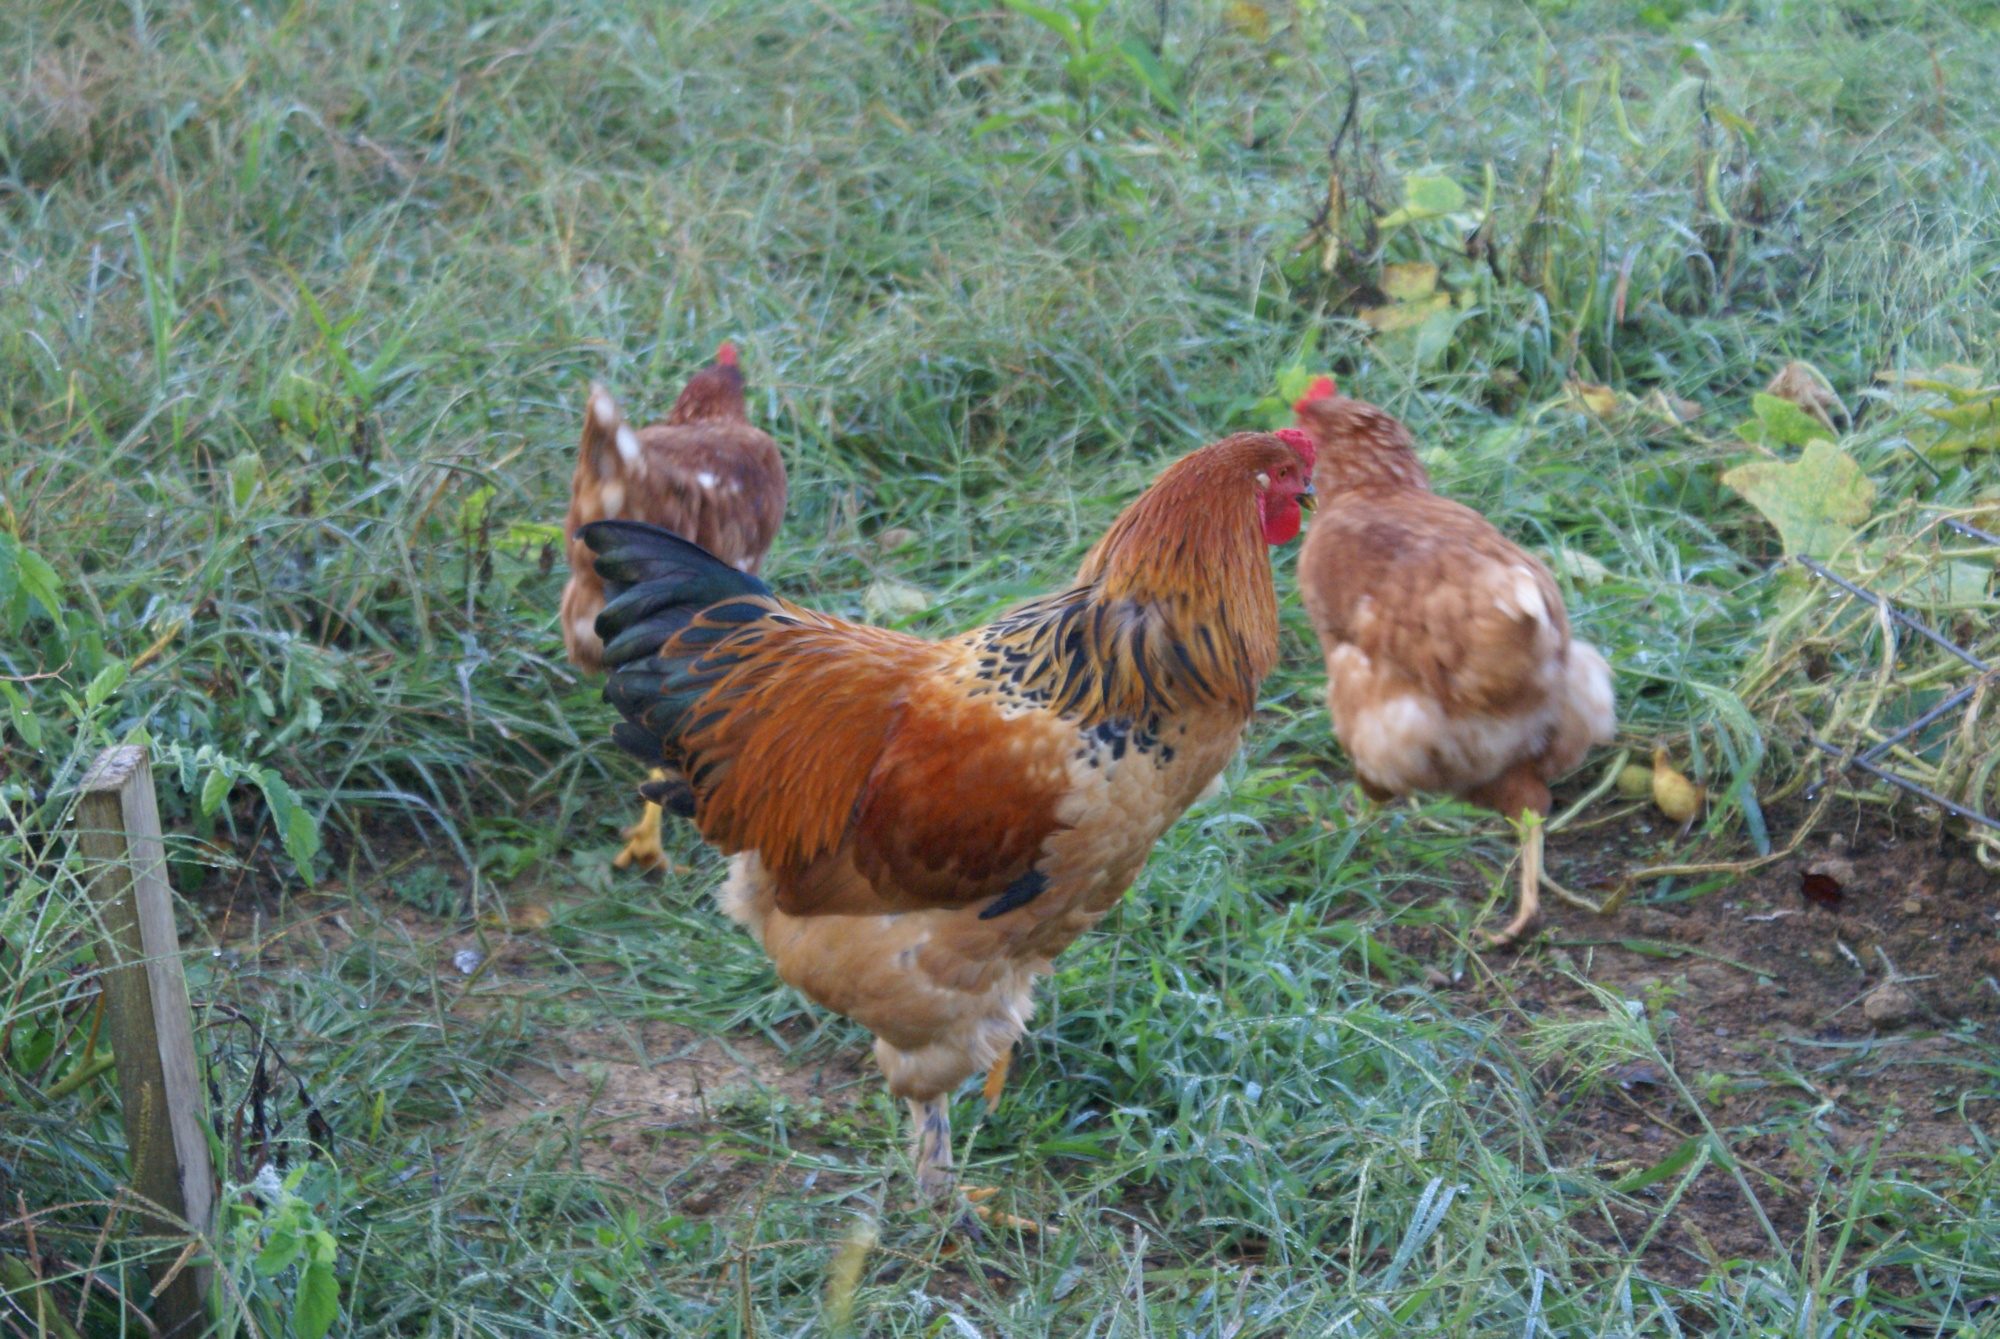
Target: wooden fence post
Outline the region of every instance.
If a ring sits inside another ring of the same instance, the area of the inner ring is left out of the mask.
[[[137,1193],[172,1216],[140,1215],[148,1233],[174,1237],[188,1228],[204,1236],[213,1228],[214,1182],[207,1133],[208,1111],[193,1042],[191,1010],[179,952],[154,785],[144,750],[136,745],[104,750],[83,779],[77,814],[79,848],[84,856],[90,889],[107,936],[100,960],[128,1146],[130,1184]],[[192,1336],[206,1327],[205,1293],[208,1269],[180,1268],[155,1300],[155,1321],[164,1335]],[[177,1262],[166,1258],[154,1268],[156,1278],[163,1277]]]

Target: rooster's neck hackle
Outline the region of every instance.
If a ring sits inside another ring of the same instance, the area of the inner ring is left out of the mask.
[[[1276,664],[1278,618],[1268,554],[1257,507],[1257,475],[1295,457],[1290,448],[1267,434],[1240,434],[1181,459],[1125,510],[1084,560],[1076,586],[1020,609],[989,631],[1018,648],[1027,678],[1046,681],[1053,709],[1089,720],[1154,717],[1200,707],[1219,707],[1249,715],[1259,685]]]
[[[1321,495],[1384,489],[1431,490],[1429,475],[1416,455],[1414,440],[1404,424],[1376,405],[1344,397],[1328,397],[1299,406],[1299,424],[1312,434],[1319,449],[1314,482]]]

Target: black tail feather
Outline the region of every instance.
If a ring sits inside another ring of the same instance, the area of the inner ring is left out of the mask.
[[[607,603],[596,619],[596,631],[605,648],[605,664],[612,668],[653,655],[700,610],[736,596],[769,596],[770,590],[759,578],[739,571],[697,544],[656,526],[634,521],[594,521],[578,533],[595,555],[594,567],[607,586]]]
[[[595,622],[609,673],[603,695],[625,718],[612,730],[615,744],[653,766],[667,765],[670,777],[641,786],[647,799],[684,818],[694,815],[695,796],[678,769],[678,740],[687,728],[686,715],[705,693],[718,663],[705,661],[705,654],[728,638],[732,626],[753,623],[771,616],[766,583],[721,561],[699,545],[658,527],[631,521],[600,521],[583,527],[578,534],[595,555],[595,568],[606,583],[607,602]],[[676,642],[672,655],[661,652],[700,615],[704,624]],[[732,659],[723,651],[720,664]]]

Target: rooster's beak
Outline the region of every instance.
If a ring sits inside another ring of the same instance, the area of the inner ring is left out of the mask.
[[[1316,491],[1313,485],[1309,482],[1298,496],[1298,500],[1302,508],[1306,510],[1312,510],[1316,504]]]

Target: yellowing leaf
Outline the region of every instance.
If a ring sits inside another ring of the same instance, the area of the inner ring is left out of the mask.
[[[1571,381],[1564,386],[1573,401],[1598,417],[1611,417],[1621,408],[1621,398],[1618,392],[1609,386],[1598,383]]]
[[[1677,424],[1686,423],[1700,416],[1704,411],[1701,404],[1672,395],[1657,386],[1640,402],[1646,411],[1663,422]]]
[[[1224,22],[1229,28],[1257,42],[1268,41],[1271,31],[1271,20],[1268,11],[1261,5],[1248,0],[1230,0],[1223,10]]]
[[[1429,296],[1436,290],[1439,271],[1437,265],[1421,262],[1386,264],[1381,273],[1381,289],[1388,297],[1399,302],[1415,301]]]
[[[1451,300],[1448,294],[1435,293],[1428,298],[1412,302],[1399,302],[1377,307],[1362,309],[1356,315],[1378,333],[1384,334],[1414,328],[1421,325],[1431,314],[1450,308]]]
[[[1595,588],[1608,580],[1611,574],[1606,565],[1588,553],[1564,546],[1553,550],[1549,555],[1549,564],[1552,569],[1567,576],[1580,587]]]
[[[2000,450],[2000,396],[1979,400],[1966,400],[1944,409],[1926,408],[1925,413],[1945,426],[1944,430],[1923,449],[1932,459],[1948,459],[1976,450]]]
[[[931,596],[920,587],[888,577],[880,577],[864,591],[862,602],[864,613],[870,622],[891,623],[923,614],[933,606]]]
[[[1834,414],[1845,420],[1849,417],[1846,406],[1823,373],[1811,364],[1798,360],[1790,360],[1776,373],[1764,389],[1764,393],[1788,401],[1802,410],[1820,424],[1828,435],[1834,432]]]
[[[1881,382],[1900,385],[1909,389],[1940,394],[1957,403],[1994,395],[1996,388],[1985,385],[1983,376],[1978,369],[1958,364],[1945,364],[1933,369],[1905,372],[1893,369],[1886,369],[1876,374],[1876,379]]]
[[[1877,490],[1853,459],[1830,441],[1809,441],[1796,462],[1758,461],[1724,472],[1720,481],[1755,506],[1778,531],[1787,554],[1826,558],[1844,545],[1871,514]]]

